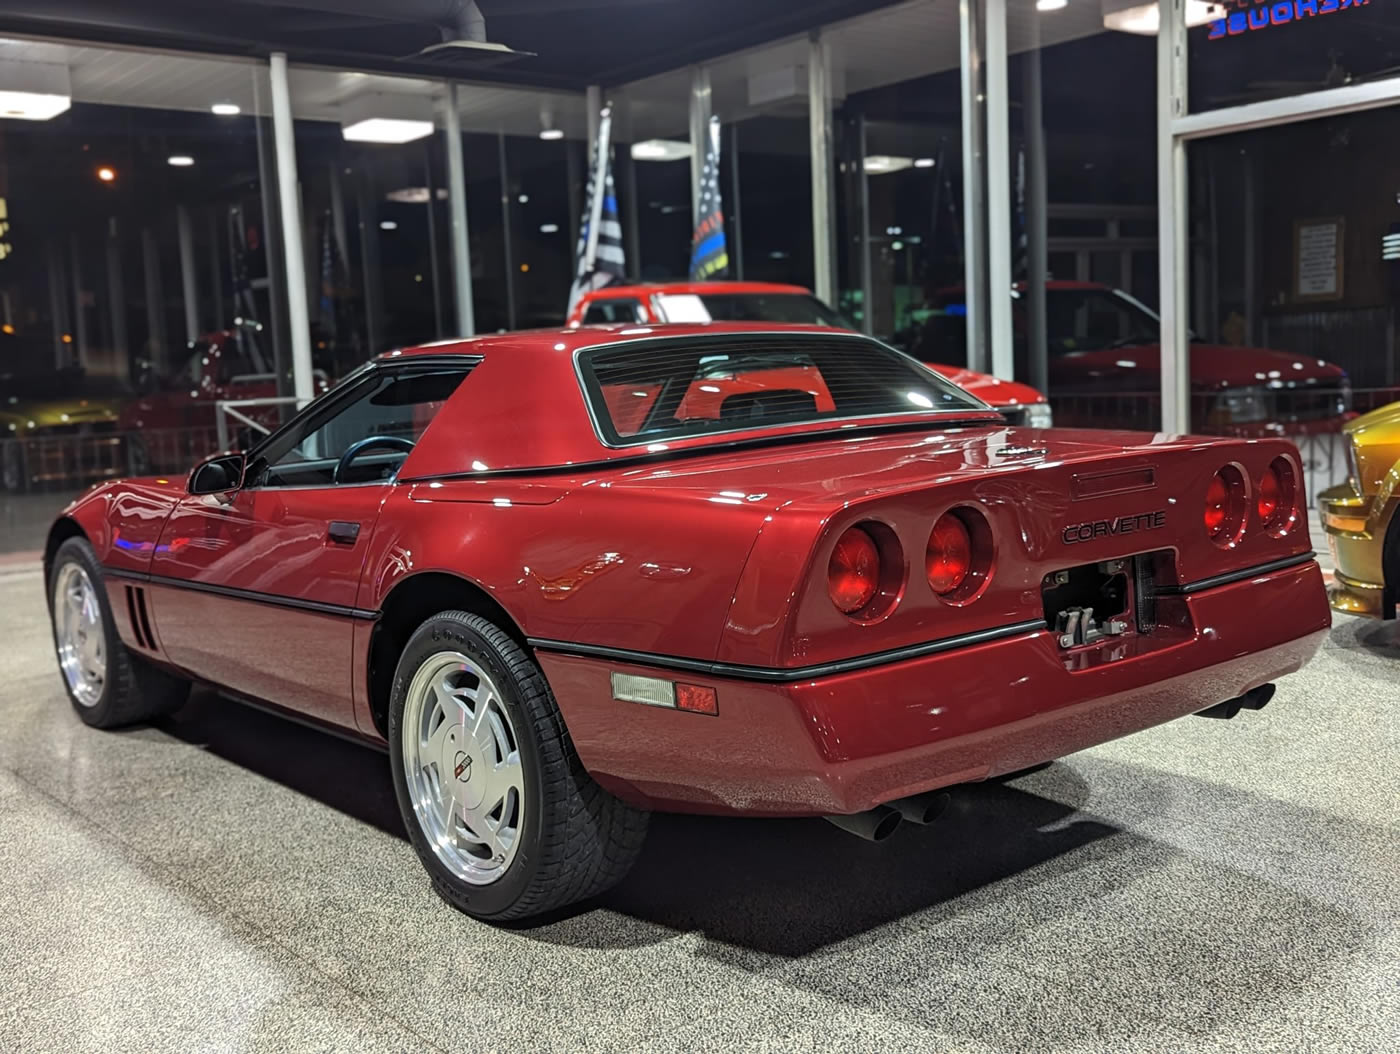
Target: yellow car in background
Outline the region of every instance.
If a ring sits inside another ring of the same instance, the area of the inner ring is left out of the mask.
[[[1400,402],[1371,412],[1348,423],[1343,430],[1347,450],[1349,481],[1319,494],[1322,521],[1335,565],[1334,584],[1329,590],[1333,607],[1344,612],[1393,620],[1396,613],[1396,593],[1400,586],[1400,520],[1395,513],[1400,502]]]
[[[128,397],[116,382],[95,380],[73,371],[38,374],[19,374],[0,370],[0,488],[13,492],[66,487],[124,474],[126,469],[118,427],[120,413]]]

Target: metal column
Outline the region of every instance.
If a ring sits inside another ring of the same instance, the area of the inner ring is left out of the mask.
[[[871,252],[869,177],[865,170],[868,143],[865,115],[861,114],[857,118],[855,171],[854,175],[859,189],[859,266],[862,300],[861,306],[862,330],[869,335],[874,333],[874,322],[873,262]]]
[[[964,227],[964,287],[966,316],[967,366],[974,371],[987,372],[989,365],[986,274],[986,241],[984,177],[985,133],[982,100],[982,34],[979,16],[982,5],[976,0],[959,0],[961,55],[963,207]]]
[[[730,141],[728,150],[730,162],[730,189],[728,211],[733,236],[731,257],[735,271],[735,279],[742,281],[744,277],[743,256],[743,241],[741,207],[739,155],[739,124],[733,122],[730,126]],[[635,209],[635,200],[632,207]]]
[[[110,217],[108,221],[108,232],[105,249],[107,272],[107,287],[111,325],[110,341],[114,357],[125,363],[128,359],[128,338],[124,281],[120,249],[119,228],[116,217]]]
[[[1043,115],[1041,55],[1038,44],[1024,55],[1024,94],[1023,117],[1026,148],[1027,322],[1029,383],[1041,393],[1048,392],[1048,317],[1047,296],[1048,266],[1048,192],[1046,142]]]
[[[183,205],[177,205],[177,221],[182,291],[187,341],[192,343],[199,338],[201,331],[192,224],[188,208]]]
[[[813,228],[814,291],[819,300],[833,306],[836,301],[832,223],[833,210],[831,176],[833,167],[831,121],[832,100],[831,95],[829,49],[819,30],[814,30],[809,37],[808,83],[809,91],[809,126]]]
[[[224,309],[222,268],[220,260],[221,244],[219,223],[220,216],[218,211],[212,210],[207,213],[210,257],[209,262],[210,287],[214,311],[212,328],[216,331],[224,328],[226,324]]]
[[[475,327],[464,162],[458,98],[458,85],[451,83],[448,87],[444,110],[449,192],[450,228],[452,247],[454,299],[456,309],[457,337],[469,337],[475,335]]]
[[[163,368],[168,352],[168,341],[165,324],[164,304],[158,243],[154,232],[149,226],[141,231],[141,239],[147,320],[147,356],[153,364]]]
[[[1185,144],[1173,135],[1172,120],[1185,114],[1185,37],[1183,0],[1163,0],[1163,11],[1158,38],[1158,166],[1159,262],[1161,289],[1161,363],[1162,431],[1170,433],[1184,433],[1190,431],[1189,376],[1189,331],[1187,325],[1187,210]]]
[[[1014,337],[1011,293],[1013,282],[1013,268],[1011,170],[1009,142],[1009,109],[1007,30],[1007,0],[986,0],[986,109],[988,240],[988,272],[991,374],[1006,380],[1014,379]]]
[[[67,347],[63,337],[68,334],[68,312],[66,294],[66,279],[62,249],[51,237],[45,244],[55,369],[62,369],[68,362]]]
[[[80,366],[87,367],[87,329],[86,314],[83,297],[82,263],[83,255],[77,234],[71,234],[69,243],[74,315],[73,316],[74,326],[72,335],[74,339],[75,362]]]
[[[503,234],[503,259],[505,271],[506,313],[507,324],[506,328],[513,331],[516,327],[515,271],[513,259],[511,217],[511,196],[509,190],[505,132],[498,132],[498,152]]]
[[[426,213],[427,217],[426,230],[429,245],[431,286],[432,290],[435,340],[443,340],[445,335],[441,287],[438,240],[436,230],[436,189],[433,173],[431,138],[424,140],[424,168],[427,193]]]
[[[692,226],[697,222],[704,162],[709,140],[709,124],[712,113],[711,85],[708,68],[697,65],[692,72],[692,84],[689,114],[689,138],[691,149],[690,165],[691,179],[691,204],[690,215]]]
[[[285,53],[275,52],[270,55],[270,76],[277,175],[291,345],[294,392],[299,406],[309,402],[314,396],[309,312],[305,275],[305,260],[301,225],[293,123]]]

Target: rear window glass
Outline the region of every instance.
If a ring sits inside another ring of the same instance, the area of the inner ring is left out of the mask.
[[[787,425],[866,417],[925,415],[987,409],[983,403],[912,360],[876,342],[860,337],[733,338],[641,341],[583,351],[579,359],[583,385],[604,440],[611,443],[644,442]]]

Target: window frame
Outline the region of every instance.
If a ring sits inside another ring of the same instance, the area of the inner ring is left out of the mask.
[[[483,359],[481,355],[433,355],[415,356],[387,361],[374,359],[353,370],[334,388],[313,400],[289,420],[254,445],[245,456],[245,469],[239,490],[305,490],[389,485],[397,482],[399,469],[388,478],[355,482],[277,486],[257,482],[251,478],[253,466],[258,466],[258,476],[273,466],[265,461],[263,452],[305,422],[313,423],[313,433],[358,401],[356,394],[384,374],[406,374],[459,369],[463,371],[463,382]],[[431,431],[431,422],[422,435]]]
[[[715,437],[727,437],[746,432],[760,434],[766,431],[801,426],[814,435],[837,431],[829,427],[859,420],[892,427],[909,427],[924,418],[931,422],[986,414],[1005,420],[1001,412],[906,353],[866,334],[832,329],[809,333],[789,330],[725,332],[684,336],[643,337],[608,341],[577,347],[572,354],[575,379],[595,434],[601,444],[608,449],[647,449],[659,445],[667,447],[674,443],[701,444]],[[641,344],[668,344],[697,345],[732,342],[735,338],[780,339],[792,343],[795,351],[802,347],[798,338],[811,336],[873,345],[906,363],[911,368],[932,378],[933,387],[946,386],[953,388],[972,404],[954,409],[909,410],[886,414],[863,414],[827,417],[812,421],[774,422],[764,425],[746,425],[682,435],[620,435],[611,421],[600,418],[599,410],[607,411],[600,385],[584,371],[583,355]]]

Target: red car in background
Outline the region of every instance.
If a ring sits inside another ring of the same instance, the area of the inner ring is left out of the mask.
[[[385,748],[403,822],[437,892],[474,917],[503,922],[556,909],[616,883],[640,853],[649,810],[772,816],[820,816],[872,840],[938,816],[943,788],[1016,771],[1189,714],[1228,718],[1268,704],[1275,680],[1302,667],[1326,638],[1331,612],[1309,537],[1297,450],[1289,442],[1014,428],[985,404],[874,339],[826,327],[720,323],[639,332],[636,324],[490,336],[380,356],[247,452],[210,458],[185,478],[129,479],[102,484],[65,509],[52,528],[44,557],[58,663],[76,715],[98,728],[146,720],[180,706],[193,679]],[[771,374],[796,369],[817,374],[827,408],[803,386],[775,387]],[[644,388],[661,392],[641,419],[620,418],[612,406]],[[710,399],[713,371],[754,387]]]
[[[851,330],[852,324],[802,286],[760,282],[722,281],[675,281],[658,283],[614,285],[584,294],[565,322],[571,326],[599,323],[699,323],[712,321],[765,322],[822,325]],[[1012,423],[1036,427],[1049,427],[1054,423],[1047,398],[1032,387],[939,362],[925,360],[928,366],[1003,413]]]
[[[1159,317],[1128,293],[1096,282],[1051,281],[1047,284],[1048,366],[1056,423],[1062,426],[1155,428],[1159,419],[1161,354]],[[1352,390],[1345,370],[1321,359],[1268,349],[1210,344],[1193,339],[1190,360],[1192,431],[1242,437],[1330,433],[1352,418]],[[926,319],[900,342],[921,361],[965,359],[965,296],[961,286],[941,291],[929,306]],[[1028,328],[1024,283],[1012,292],[1018,355],[1024,355]]]
[[[180,471],[190,460],[218,449],[218,403],[226,400],[271,399],[279,396],[276,373],[243,327],[206,334],[188,345],[182,364],[168,375],[148,379],[139,386],[143,393],[126,405],[118,421],[118,430],[129,434],[131,462],[141,471]],[[255,427],[231,418],[225,422],[230,441],[242,448],[279,425],[284,407],[274,404],[239,408],[239,412],[256,423]],[[330,386],[325,371],[315,370],[316,392],[324,392]]]

